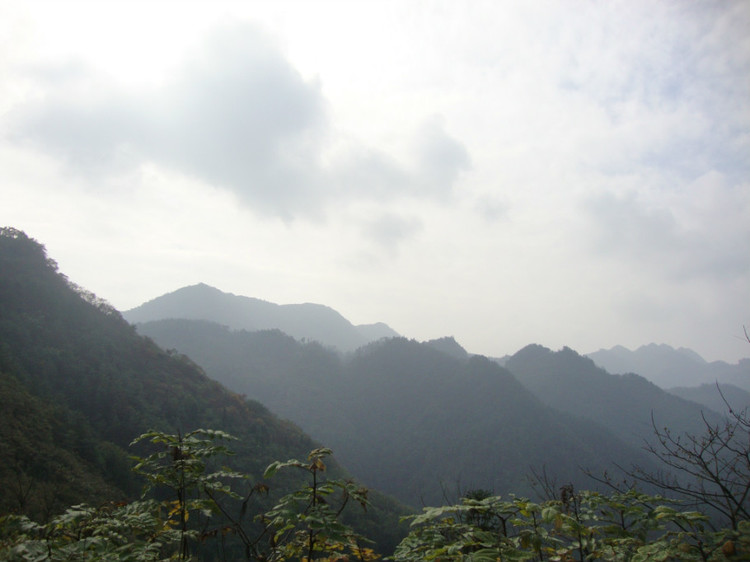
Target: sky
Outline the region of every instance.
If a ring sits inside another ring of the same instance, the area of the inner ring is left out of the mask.
[[[750,326],[750,7],[749,1],[496,1],[52,2],[1,0],[0,5],[0,225],[18,228],[42,243],[67,277],[123,311],[187,285],[203,282],[228,292],[283,304],[309,302],[329,305],[355,324],[384,322],[401,334],[421,341],[451,335],[470,352],[502,357],[532,343],[587,353],[619,344],[632,349],[652,342],[692,348],[708,360],[735,361],[750,354],[742,326]]]

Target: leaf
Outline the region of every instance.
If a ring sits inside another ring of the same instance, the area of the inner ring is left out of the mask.
[[[263,478],[266,479],[273,477],[274,475],[283,464],[279,461],[274,461],[267,467],[263,475]]]

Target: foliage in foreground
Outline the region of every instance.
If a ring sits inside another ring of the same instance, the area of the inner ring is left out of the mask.
[[[121,504],[108,504],[99,508],[82,505],[74,506],[45,524],[39,524],[25,516],[7,515],[0,518],[0,560],[144,560],[148,561],[210,559],[234,560],[240,558],[269,562],[292,560],[374,560],[378,558],[366,544],[366,540],[339,520],[350,499],[367,507],[367,491],[348,480],[326,480],[324,459],[332,452],[324,448],[312,451],[305,462],[294,460],[271,463],[263,478],[271,478],[277,471],[295,469],[308,474],[310,483],[279,499],[271,509],[247,516],[250,500],[269,491],[266,483],[248,484],[251,476],[216,466],[214,457],[233,454],[222,442],[234,437],[216,430],[196,430],[183,436],[151,431],[138,437],[132,445],[146,440],[159,448],[147,457],[136,457],[134,470],[148,481],[143,492],[162,497]],[[233,481],[244,483],[245,492],[242,496],[229,485]]]
[[[746,560],[750,558],[750,522],[744,520],[736,530],[708,531],[707,516],[695,511],[680,511],[678,503],[662,497],[645,495],[635,490],[607,495],[586,491],[575,493],[571,487],[563,487],[560,499],[537,503],[521,498],[502,499],[496,496],[475,495],[463,499],[460,504],[435,508],[425,508],[422,514],[411,517],[412,531],[397,548],[394,559],[400,561],[504,561],[527,560],[538,561],[605,560],[609,561]]]
[[[143,500],[97,507],[75,505],[43,525],[23,516],[7,515],[0,518],[0,560],[48,561],[77,560],[254,560],[267,562],[376,560],[381,557],[366,546],[369,542],[340,520],[343,510],[350,501],[367,508],[367,491],[350,481],[327,479],[324,459],[331,453],[329,449],[315,449],[305,461],[272,462],[263,477],[270,480],[277,472],[300,471],[307,476],[307,483],[263,510],[255,500],[269,488],[264,482],[252,484],[250,476],[216,465],[217,457],[233,454],[223,443],[234,437],[215,430],[197,430],[182,436],[152,431],[138,437],[132,444],[150,443],[158,449],[145,457],[135,457],[135,471],[146,478]],[[663,497],[647,495],[634,490],[603,494],[563,487],[558,499],[537,503],[514,497],[504,499],[481,490],[471,492],[457,505],[425,508],[421,514],[410,516],[411,530],[391,558],[398,562],[437,561],[567,561],[576,560],[647,561],[690,560],[717,561],[750,559],[750,521],[742,520],[736,526],[712,531],[704,514],[681,509],[681,504]]]

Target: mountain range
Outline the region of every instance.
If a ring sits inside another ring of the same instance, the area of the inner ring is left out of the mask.
[[[164,319],[182,319],[207,320],[237,330],[257,331],[277,329],[301,341],[314,341],[343,352],[351,352],[362,346],[383,338],[398,337],[398,333],[383,322],[355,326],[337,311],[325,305],[308,303],[280,305],[259,299],[225,292],[204,283],[181,288],[153,299],[137,307],[121,312],[124,318],[134,324]],[[586,354],[595,364],[612,374],[638,374],[665,390],[678,387],[696,387],[717,382],[750,391],[750,358],[732,364],[722,361],[707,362],[696,352],[687,348],[674,348],[668,345],[650,343],[632,351],[620,345]],[[469,354],[451,337],[444,337],[428,342],[449,354],[460,357]],[[502,366],[510,355],[497,360]]]
[[[645,378],[635,374],[616,375],[596,366],[591,359],[580,355],[568,347],[556,352],[537,345],[529,345],[511,357],[504,365],[531,391],[545,403],[563,411],[603,425],[624,441],[636,447],[641,446],[653,437],[655,423],[659,428],[666,427],[697,434],[702,432],[704,417],[713,422],[719,420],[719,415],[702,405],[676,396],[660,388]]]
[[[366,484],[413,505],[441,503],[447,489],[491,489],[498,493],[532,493],[529,480],[532,470],[548,466],[556,479],[582,486],[591,484],[580,470],[582,466],[599,473],[612,468],[612,462],[648,464],[649,460],[637,446],[630,445],[603,426],[546,406],[510,372],[484,356],[458,355],[456,345],[447,345],[452,353],[445,353],[447,340],[421,343],[403,338],[383,339],[344,357],[318,344],[299,342],[279,331],[236,331],[205,321],[170,319],[139,324],[136,329],[163,347],[190,355],[210,376],[235,391],[254,397],[279,415],[293,421],[317,439],[333,448],[344,465]]]
[[[603,349],[586,355],[599,366],[614,374],[638,373],[662,388],[667,389],[675,387],[695,387],[705,384],[713,384],[717,382],[724,384],[730,384],[750,391],[750,358],[741,359],[737,364],[730,364],[723,361],[708,362],[695,352],[686,348],[674,348],[668,345],[654,343],[642,346],[635,350],[630,350],[622,346],[616,346],[610,349]]]
[[[190,356],[212,377],[233,390],[256,398],[277,414],[295,422],[319,440],[333,446],[346,466],[366,483],[412,504],[440,501],[448,484],[493,489],[500,493],[515,491],[529,492],[529,472],[551,463],[556,467],[555,478],[583,485],[581,466],[592,472],[612,471],[612,464],[649,466],[641,448],[653,436],[654,423],[681,432],[700,433],[705,419],[715,421],[720,417],[698,394],[690,397],[667,392],[638,374],[611,374],[569,348],[556,352],[533,344],[499,362],[472,355],[450,336],[422,343],[388,336],[344,356],[316,342],[324,339],[309,332],[306,342],[291,337],[279,323],[263,322],[275,330],[238,330],[231,327],[259,325],[253,307],[242,308],[247,299],[201,285],[182,289],[150,302],[181,302],[191,314],[146,305],[138,308],[138,331],[164,347]],[[703,359],[688,350],[679,350],[678,355],[698,363]],[[433,456],[442,459],[440,472],[431,470]],[[212,314],[200,320],[193,318],[209,308]],[[473,394],[479,383],[482,395]],[[540,443],[547,443],[540,456]],[[220,311],[232,311],[227,318]],[[485,463],[474,462],[479,455]]]
[[[399,336],[396,332],[384,323],[354,325],[333,309],[327,306],[309,303],[280,305],[255,298],[233,295],[202,283],[182,288],[154,299],[121,314],[131,323],[138,323],[156,319],[173,318],[209,320],[232,328],[253,331],[268,329],[278,329],[297,339],[316,341],[326,346],[334,347],[342,351],[352,351],[363,345],[381,338]]]
[[[653,434],[652,422],[678,433],[697,433],[722,415],[707,403],[710,388],[664,390],[636,373],[614,374],[569,348],[556,351],[532,344],[500,362],[469,353],[451,336],[422,343],[399,336],[384,324],[354,326],[332,309],[321,305],[279,305],[226,293],[203,284],[174,291],[121,315],[104,301],[68,280],[39,243],[15,229],[0,229],[0,459],[0,512],[15,511],[45,517],[71,503],[135,497],[140,486],[129,469],[130,440],[150,428],[181,433],[199,427],[222,429],[239,437],[233,462],[244,472],[259,474],[270,461],[301,456],[320,443],[333,448],[339,462],[331,465],[332,474],[355,477],[372,488],[373,507],[353,520],[388,550],[404,532],[396,520],[413,506],[449,502],[472,488],[525,495],[535,494],[532,473],[548,475],[551,483],[590,488],[595,486],[581,469],[597,474],[635,465],[654,471],[660,469],[641,447]],[[690,352],[675,350],[684,359],[701,364]],[[745,400],[740,391],[726,387],[734,400]]]
[[[734,412],[750,411],[750,392],[731,384],[724,384],[714,383],[712,384],[705,384],[695,387],[676,387],[668,389],[668,392],[684,399],[698,403],[716,412],[727,414]]]

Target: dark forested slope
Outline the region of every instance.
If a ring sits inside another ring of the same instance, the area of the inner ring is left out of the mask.
[[[292,423],[280,420],[259,403],[228,391],[185,357],[166,352],[141,335],[107,304],[69,282],[46,255],[44,247],[18,230],[4,228],[0,230],[0,456],[0,512],[19,511],[41,517],[78,501],[98,502],[136,496],[140,488],[130,473],[129,441],[149,429],[183,433],[201,427],[221,429],[240,438],[232,447],[237,453],[231,464],[241,471],[258,476],[272,460],[303,457],[317,444]],[[376,495],[376,506],[368,512],[366,525],[379,529],[382,542],[395,544],[395,505]],[[333,473],[343,474],[334,464]]]

